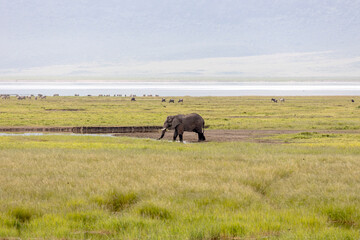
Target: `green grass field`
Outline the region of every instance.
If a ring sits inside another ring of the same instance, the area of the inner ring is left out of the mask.
[[[131,102],[129,97],[49,97],[45,100],[24,100],[20,101],[13,98],[9,100],[0,100],[0,126],[109,126],[118,125],[123,126],[162,125],[167,115],[183,114],[196,112],[203,116],[210,129],[333,129],[360,129],[359,119],[360,113],[360,97],[286,97],[286,103],[274,103],[270,102],[271,97],[183,97],[185,104],[177,104],[161,103],[161,98],[152,97],[138,98],[136,102]],[[351,98],[356,99],[355,103],[350,102]]]
[[[360,108],[346,97],[302,97],[286,98],[286,102],[275,104],[265,97],[201,98],[184,98],[184,104],[161,104],[159,99],[139,98],[135,104],[124,98],[68,97],[54,97],[42,102],[13,100],[0,102],[0,126],[46,126],[107,125],[161,125],[168,114],[199,112],[211,129],[302,129],[301,133],[270,136],[278,143],[220,142],[209,142],[188,144],[123,137],[56,135],[32,136],[0,136],[0,238],[75,239],[299,239],[360,239],[360,133],[317,133],[316,129],[359,129]],[[81,111],[46,111],[46,109],[70,109],[85,109]]]

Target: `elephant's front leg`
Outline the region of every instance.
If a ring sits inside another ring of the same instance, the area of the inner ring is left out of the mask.
[[[183,141],[184,126],[183,125],[179,125],[177,129],[177,133],[179,134],[179,138],[180,142],[184,142]]]
[[[174,130],[173,141],[176,141],[176,139],[178,135],[178,130],[175,128]]]

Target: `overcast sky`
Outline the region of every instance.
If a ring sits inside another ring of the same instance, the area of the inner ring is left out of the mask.
[[[311,0],[153,0],[31,0],[0,0],[0,76],[97,76],[101,77],[126,76],[227,76],[250,77],[343,77],[360,77],[360,0]]]

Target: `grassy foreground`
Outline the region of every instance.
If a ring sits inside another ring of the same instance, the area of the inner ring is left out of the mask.
[[[183,144],[145,139],[87,136],[0,136],[0,237],[10,237],[56,239],[267,239],[359,239],[360,219],[360,149],[358,145],[344,143],[349,139],[341,135],[334,136],[332,142],[314,141],[307,133],[280,136],[283,141],[293,141],[287,144],[229,143],[219,143]],[[354,141],[360,138],[357,134]]]
[[[138,97],[136,102],[131,102],[129,97],[49,97],[45,100],[17,100],[13,97],[9,100],[0,100],[0,126],[120,126],[162,125],[167,115],[185,114],[195,112],[203,116],[210,129],[303,129],[331,129],[335,130],[352,129],[360,129],[359,119],[360,115],[360,97],[342,97],[285,97],[285,103],[274,103],[270,102],[271,97],[184,97],[184,103],[161,103],[161,97]],[[349,100],[355,99],[354,104]]]

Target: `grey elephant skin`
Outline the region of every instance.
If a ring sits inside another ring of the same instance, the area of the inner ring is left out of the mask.
[[[165,122],[164,123],[161,136],[159,140],[163,138],[167,129],[171,130],[174,129],[174,134],[173,139],[175,142],[178,135],[179,137],[180,142],[183,142],[183,135],[184,131],[193,132],[197,133],[198,135],[198,141],[204,141],[206,140],[204,134],[204,127],[205,123],[203,118],[198,114],[196,113],[191,113],[193,114],[183,115],[168,116]]]

